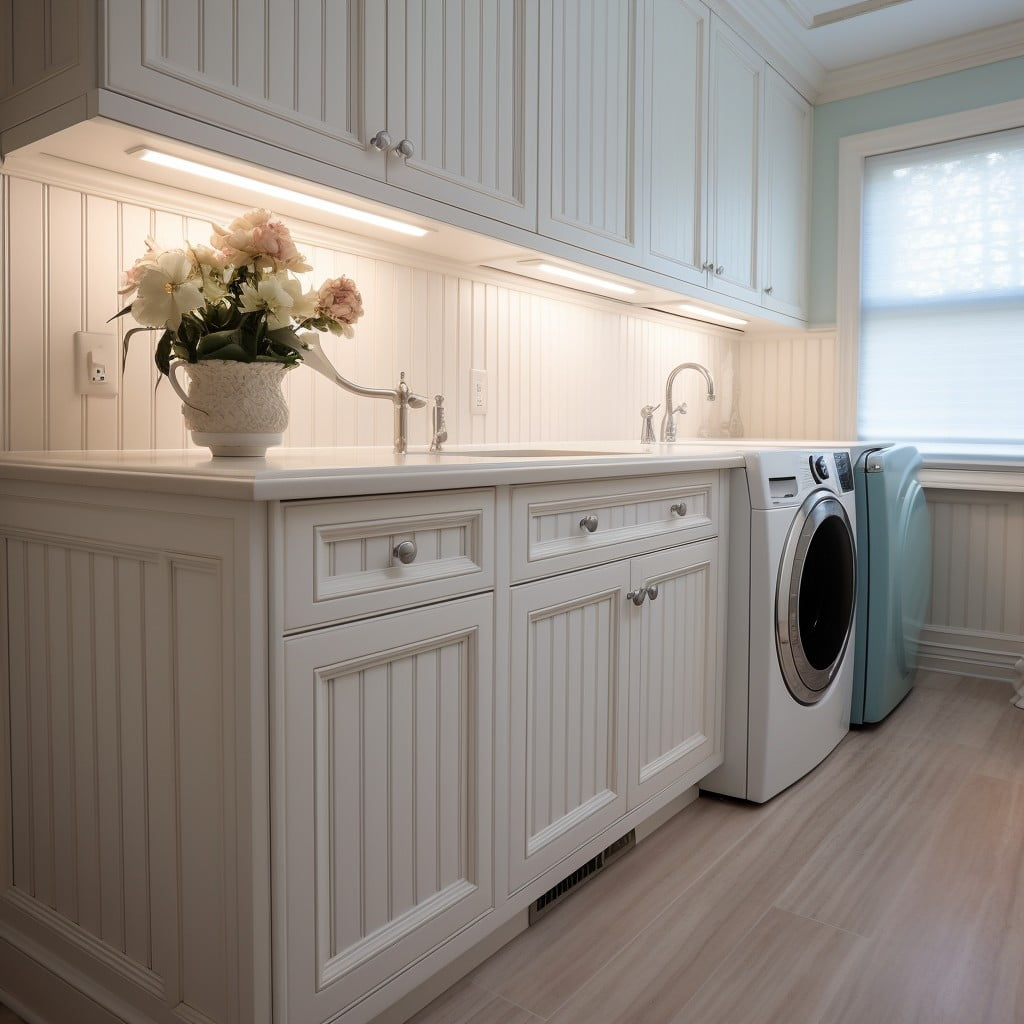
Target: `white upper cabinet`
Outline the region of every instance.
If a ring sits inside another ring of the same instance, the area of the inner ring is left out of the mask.
[[[762,130],[762,96],[765,61],[717,18],[712,21],[709,135],[709,234],[708,241],[709,285],[716,291],[737,298],[759,303],[758,258],[758,194],[760,149]]]
[[[641,0],[542,0],[541,19],[539,178],[539,230],[544,235],[633,263],[639,262],[637,223],[637,154],[638,126],[637,49]]]
[[[371,177],[384,178],[385,162],[367,143],[386,117],[386,5],[355,0],[315,3],[279,2],[204,3],[199,0],[177,0],[173,6],[163,0],[108,0],[106,30],[107,52],[106,83],[110,88],[239,133]]]
[[[536,50],[537,0],[389,0],[388,4],[366,0],[252,0],[234,5],[181,0],[171,9],[165,0],[110,0],[107,26],[109,87],[259,140],[482,215],[529,228],[535,227]]]
[[[709,10],[694,0],[649,0],[646,11],[645,31],[644,156],[645,180],[644,223],[647,229],[644,262],[651,267],[692,284],[706,284],[707,180],[706,115],[709,50]]]
[[[807,270],[809,223],[808,210],[811,184],[812,106],[776,72],[769,67],[766,76],[765,124],[762,193],[762,303],[765,307],[786,315],[805,318],[807,313]]]

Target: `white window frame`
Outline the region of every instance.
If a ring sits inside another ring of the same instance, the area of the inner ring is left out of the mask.
[[[839,145],[837,216],[837,275],[836,324],[839,353],[839,425],[841,436],[856,437],[861,289],[860,273],[862,240],[861,236],[864,162],[868,157],[1024,126],[1024,99],[844,137]]]

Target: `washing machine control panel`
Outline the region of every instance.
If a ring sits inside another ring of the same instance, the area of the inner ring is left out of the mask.
[[[849,453],[844,451],[835,452],[835,461],[839,483],[843,492],[851,492],[854,488],[854,484],[851,460]]]
[[[814,481],[820,483],[830,478],[827,459],[824,455],[810,455],[809,460],[811,471]]]

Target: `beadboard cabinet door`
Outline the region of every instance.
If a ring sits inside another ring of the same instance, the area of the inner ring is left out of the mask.
[[[758,267],[758,195],[762,130],[762,96],[765,61],[718,18],[713,18],[711,28],[709,143],[709,286],[719,293],[756,303],[760,302]]]
[[[707,285],[707,84],[709,76],[709,10],[698,0],[647,0],[645,30],[645,111],[643,148],[645,173],[645,264],[676,278],[697,285]]]
[[[720,647],[724,629],[723,610],[720,606],[718,540],[712,539],[633,559],[631,589],[657,595],[630,611],[631,678],[628,804],[631,809],[671,784],[690,785],[720,763],[723,750]]]
[[[275,880],[275,910],[286,971],[275,981],[276,1018],[295,1024],[318,1024],[352,1008],[352,1019],[367,1019],[355,1006],[364,997],[493,908],[492,855],[493,597],[483,595],[308,633],[285,641],[282,740],[277,757],[284,789],[275,809],[276,843],[284,855]]]
[[[628,633],[626,613],[629,565],[622,561],[519,586],[513,591],[510,678],[510,838],[509,865],[510,891],[517,891],[623,816],[626,811],[626,715],[628,704]]]
[[[106,0],[106,85],[112,89],[304,156],[383,180],[387,163],[368,143],[370,138],[386,121],[386,7],[372,0],[336,0],[316,2],[250,0],[244,3],[206,3],[196,0]]]
[[[641,94],[638,88],[638,43],[642,29],[640,0],[543,0],[541,12],[539,183],[539,231],[546,236],[634,263],[639,262],[637,149]]]
[[[412,151],[406,158],[398,148],[387,155],[387,178],[391,184],[506,223],[536,230],[537,44],[538,15],[537,0],[390,0],[388,6],[388,99],[385,125],[396,147],[406,142]]]
[[[773,69],[768,66],[765,81],[765,125],[762,191],[762,216],[763,272],[762,305],[774,311],[803,319],[807,318],[807,291],[809,208],[813,109],[809,103]]]

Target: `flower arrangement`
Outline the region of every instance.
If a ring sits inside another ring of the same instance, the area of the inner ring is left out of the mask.
[[[111,319],[130,313],[140,326],[125,333],[124,355],[131,335],[141,330],[164,329],[156,346],[155,361],[160,373],[168,375],[173,357],[193,363],[208,359],[279,363],[291,366],[301,360],[305,347],[296,334],[297,329],[325,330],[352,338],[354,325],[363,314],[362,299],[353,281],[345,276],[327,280],[316,290],[304,291],[296,275],[312,269],[297,249],[287,226],[265,209],[255,209],[232,221],[227,230],[214,224],[210,246],[188,244],[185,248],[164,250],[147,238],[146,251],[124,274],[120,294],[135,298]]]

